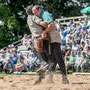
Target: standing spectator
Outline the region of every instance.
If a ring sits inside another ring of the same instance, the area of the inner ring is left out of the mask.
[[[19,49],[17,49],[17,57],[20,53],[22,57],[23,59],[23,55]]]
[[[28,39],[27,34],[25,34],[21,41],[22,45],[27,46],[27,43]]]
[[[85,52],[88,59],[90,59],[90,46],[87,46],[84,51]]]
[[[71,27],[69,22],[67,25],[67,30],[71,30]]]
[[[69,22],[71,29],[72,27],[72,26],[74,23],[71,19]]]
[[[2,48],[1,53],[2,54],[6,55],[5,54],[5,52]]]
[[[28,35],[28,41],[27,42],[28,48],[32,49],[34,45],[34,42],[30,35]]]
[[[64,37],[63,30],[60,30],[60,35],[62,43],[62,45],[66,45],[66,41]]]
[[[80,51],[82,52],[84,48],[85,44],[83,41],[80,45]]]
[[[28,69],[28,71],[30,71],[29,68],[30,64],[28,55],[26,56],[24,56],[24,62]]]
[[[71,34],[67,35],[66,39],[66,43],[67,47],[71,47],[73,40],[72,36],[70,35]]]
[[[85,47],[90,46],[89,40],[86,40],[84,48],[85,51],[86,49],[87,48]]]
[[[59,33],[61,29],[63,32],[64,28],[61,24],[61,22],[59,22],[59,27],[60,29],[58,31]]]
[[[82,20],[79,20],[79,23],[82,27],[83,25]]]

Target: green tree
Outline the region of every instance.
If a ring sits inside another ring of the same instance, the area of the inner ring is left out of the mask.
[[[0,43],[0,48],[6,45],[9,45],[7,44],[12,42],[15,40],[13,39],[18,40],[19,38],[19,36],[23,36],[25,33],[29,34],[30,32],[28,27],[27,26],[27,16],[25,10],[25,8],[29,5],[34,4],[32,5],[38,4],[42,6],[46,10],[53,14],[53,15],[55,19],[57,18],[66,17],[77,16],[81,15],[80,10],[85,7],[88,6],[90,6],[90,4],[89,0],[0,0],[0,20],[3,21],[4,21],[4,26],[2,27],[0,27],[0,42],[3,42],[2,45]],[[4,44],[3,40],[6,42],[8,39],[8,43],[5,43]]]

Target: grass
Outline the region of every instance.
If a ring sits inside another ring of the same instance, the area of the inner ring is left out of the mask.
[[[3,77],[11,75],[17,75],[12,73],[13,74],[6,74],[2,72],[0,72],[0,77]],[[24,73],[21,75],[26,75],[33,76],[37,76],[37,74],[33,74],[32,72],[32,74]],[[56,70],[56,74],[60,74],[60,70]],[[73,73],[71,69],[70,71],[69,69],[68,74],[72,74]],[[88,73],[90,73],[89,71]]]
[[[1,73],[0,71],[0,77],[3,77],[13,75],[17,75],[15,74],[11,73],[13,74],[9,74]],[[27,74],[23,73],[22,75],[27,75],[32,76],[36,76],[38,74]]]
[[[10,75],[11,74],[0,73],[0,77],[2,77]]]

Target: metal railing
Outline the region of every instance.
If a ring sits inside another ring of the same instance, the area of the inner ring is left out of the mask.
[[[15,45],[13,46],[16,47],[17,47],[21,45],[21,39],[17,41],[9,45]],[[7,46],[3,48],[2,47],[3,51],[5,49],[9,46],[8,44],[8,46]],[[0,49],[0,50],[1,50],[1,49]]]
[[[71,20],[75,23],[76,23],[81,20],[82,20],[83,23],[84,21],[87,17],[88,16],[76,16],[78,17],[73,17],[65,18],[55,19],[55,21],[59,22],[63,25],[67,25],[65,24],[69,23],[70,19]]]

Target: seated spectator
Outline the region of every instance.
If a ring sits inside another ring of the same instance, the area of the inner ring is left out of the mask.
[[[83,41],[80,45],[80,51],[82,52],[84,48],[85,44]]]
[[[84,51],[85,52],[88,59],[90,59],[90,46],[87,46]]]
[[[81,42],[80,43],[84,42],[85,44],[86,38],[85,40],[85,35],[82,35]]]
[[[10,74],[14,72],[14,66],[10,58],[8,56],[6,59],[6,62],[4,66],[5,73]]]
[[[85,51],[86,49],[87,48],[85,47],[90,46],[89,40],[86,40],[84,48]]]
[[[5,55],[3,54],[1,54],[0,63],[0,72],[4,71],[3,70],[3,67],[5,59]]]
[[[71,47],[73,40],[72,36],[69,34],[66,38],[66,45]]]
[[[60,20],[59,22],[59,29],[56,31],[60,32],[60,30],[64,30],[63,24],[62,26]]]
[[[63,57],[64,58],[66,51],[66,46],[61,46],[62,53]]]
[[[68,65],[67,66],[67,73],[70,68],[71,68],[72,72],[76,71],[75,70],[74,66],[76,58],[76,56],[74,56],[74,52],[72,50],[71,53],[69,57],[69,60],[67,61]]]
[[[87,26],[88,22],[86,19],[83,24],[83,26]]]
[[[34,72],[35,68],[35,63],[37,59],[37,57],[32,53],[31,52],[31,57],[29,57],[29,61],[30,65],[29,68],[30,66],[30,71],[33,72]]]
[[[27,34],[25,34],[21,41],[22,45],[27,46],[27,43],[28,39]]]
[[[74,41],[78,43],[76,44],[80,44],[81,36],[79,32],[77,32],[74,37]]]
[[[16,62],[15,68],[17,73],[18,74],[22,74],[22,71],[24,70],[24,66],[23,62],[24,64],[24,60],[21,55],[20,53],[18,56],[17,64]]]
[[[65,56],[65,62],[66,60],[68,65],[69,58],[71,53],[71,49],[67,49]]]
[[[86,52],[82,52],[81,60],[80,67],[82,72],[85,72],[85,67],[86,69],[89,65],[88,60],[85,53]]]
[[[75,24],[77,25],[76,26],[77,30],[81,31],[82,26],[81,26],[79,22]]]
[[[32,56],[30,55],[34,52],[30,49],[28,54],[28,58]]]
[[[84,35],[88,33],[84,26],[83,26],[80,32],[81,35]]]
[[[15,48],[13,44],[9,46],[11,47],[9,48],[11,53],[13,50],[13,48]]]
[[[78,51],[76,57],[75,65],[74,65],[77,73],[78,72],[80,71],[79,66],[80,68],[81,58],[80,51]]]
[[[74,51],[74,55],[76,55],[78,48],[79,50],[79,45],[74,41],[72,44],[72,50]]]
[[[16,53],[14,52],[13,52],[11,57],[12,59],[13,64],[15,65],[17,62],[18,58]]]

